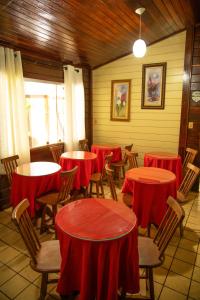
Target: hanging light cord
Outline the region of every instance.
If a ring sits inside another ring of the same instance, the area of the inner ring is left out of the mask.
[[[140,15],[140,21],[139,34],[139,39],[141,39],[141,13]]]

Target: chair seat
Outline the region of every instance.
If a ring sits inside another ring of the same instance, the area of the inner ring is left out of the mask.
[[[59,241],[57,240],[49,240],[51,241],[46,241],[41,243],[41,247],[39,251],[36,256],[37,263],[36,266],[32,260],[31,262],[31,266],[35,271],[40,272],[46,272],[51,273],[58,272],[60,271],[61,259]]]
[[[139,235],[138,239],[138,243],[139,261],[139,267],[143,268],[144,267],[154,267],[158,266],[162,264],[163,261],[164,260],[159,258],[160,254],[160,252],[157,246],[153,241],[153,239],[146,237],[140,237]]]
[[[113,167],[121,167],[125,166],[125,162],[121,160],[122,161],[112,162],[111,165]]]
[[[93,173],[91,176],[90,181],[95,182],[97,182],[101,180],[101,175],[102,177],[101,173]]]
[[[41,197],[36,199],[36,201],[42,204],[56,204],[57,202],[57,198],[59,193],[57,192],[53,192],[42,196]]]
[[[123,202],[125,204],[129,207],[132,207],[133,197],[131,194],[125,193],[121,193],[121,192],[117,194],[117,197],[119,202]]]

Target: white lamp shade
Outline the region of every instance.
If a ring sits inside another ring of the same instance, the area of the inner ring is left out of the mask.
[[[133,45],[133,53],[135,57],[143,57],[145,55],[146,51],[146,43],[143,41],[145,40],[139,39],[135,41]]]

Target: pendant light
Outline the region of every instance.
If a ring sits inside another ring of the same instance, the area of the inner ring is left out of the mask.
[[[139,35],[139,39],[136,40],[133,45],[133,55],[136,57],[143,57],[145,55],[146,51],[146,44],[144,40],[142,39],[141,38],[141,15],[144,13],[145,9],[146,8],[139,8],[135,10],[135,13],[139,15],[140,17],[140,22]]]

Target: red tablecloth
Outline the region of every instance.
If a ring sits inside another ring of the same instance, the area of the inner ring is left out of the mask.
[[[126,172],[125,179],[122,189],[122,192],[129,193],[133,193],[133,201],[132,206],[135,213],[138,219],[138,223],[141,227],[146,228],[149,223],[153,223],[159,225],[167,209],[167,205],[166,201],[169,195],[170,195],[176,198],[176,178],[174,174],[170,171],[159,168],[147,167],[141,167],[137,168],[131,169]]]
[[[154,152],[150,153],[146,153],[144,157],[144,166],[147,167],[156,167],[165,169],[173,172],[176,176],[176,182],[177,190],[180,185],[182,180],[182,163],[181,158],[179,155],[171,153],[163,152]]]
[[[59,175],[61,168],[58,164],[49,162],[34,162],[32,163],[24,164],[17,167],[13,175],[11,190],[11,202],[14,208],[21,200],[27,197],[30,203],[29,212],[31,217],[35,217],[35,211],[40,205],[35,203],[35,198],[36,198],[50,191],[59,190],[60,184],[60,175]]]
[[[61,256],[62,258],[60,278],[58,284],[57,290],[61,295],[65,295],[69,294],[73,291],[80,291],[79,300],[87,300],[91,299],[102,300],[117,300],[117,289],[122,287],[128,292],[136,293],[139,289],[138,253],[137,244],[137,227],[135,214],[123,204],[107,199],[89,198],[72,202],[61,209],[56,216],[56,227],[60,244]]]
[[[73,187],[78,190],[82,187],[87,187],[89,183],[92,172],[93,174],[94,168],[94,163],[97,157],[96,154],[90,152],[82,151],[69,151],[71,152],[66,152],[62,154],[60,158],[60,162],[59,162],[62,168],[62,170],[69,170],[77,166],[79,167],[75,176],[74,183]]]
[[[95,153],[97,154],[97,158],[95,167],[95,171],[97,172],[101,172],[103,168],[105,160],[105,155],[107,155],[113,152],[112,162],[116,162],[121,160],[122,159],[122,155],[121,148],[120,146],[99,145],[95,145],[94,143],[91,148],[91,152]]]

